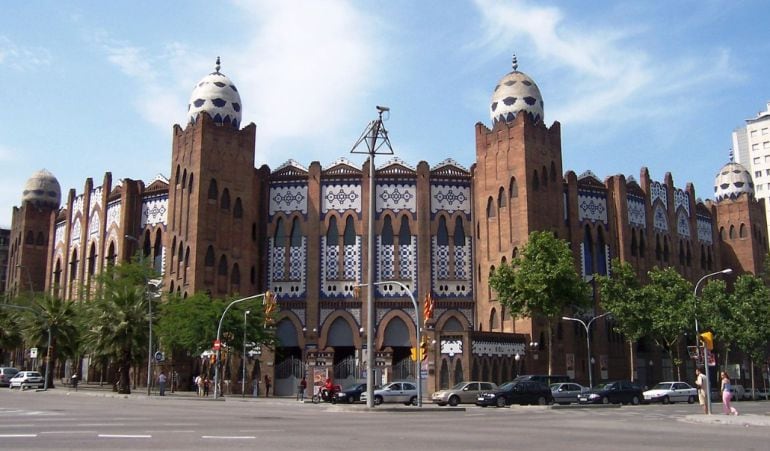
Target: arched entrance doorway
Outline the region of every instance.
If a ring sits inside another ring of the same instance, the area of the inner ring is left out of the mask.
[[[400,317],[395,317],[388,322],[384,334],[382,348],[391,347],[393,352],[392,380],[416,380],[415,363],[411,359],[411,350],[412,344],[409,329],[405,322]]]
[[[355,345],[352,330],[350,324],[343,317],[338,317],[332,323],[328,331],[327,346],[334,349],[334,358],[333,363],[334,379],[336,383],[344,386],[355,381],[357,376],[357,362]]]
[[[302,352],[297,337],[297,330],[292,321],[288,319],[283,319],[278,324],[276,330],[276,336],[278,344],[275,350],[274,383],[273,394],[277,396],[288,396],[294,394],[295,389],[304,374],[304,366],[302,360]]]

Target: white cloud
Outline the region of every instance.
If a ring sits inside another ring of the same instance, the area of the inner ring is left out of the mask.
[[[29,47],[19,46],[5,36],[0,35],[0,65],[10,67],[11,69],[24,72],[34,70],[40,67],[49,66],[52,60],[50,53],[47,49],[40,47]]]
[[[645,45],[640,25],[619,31],[594,23],[583,26],[556,7],[544,6],[526,0],[507,2],[492,0],[476,0],[485,33],[483,40],[475,44],[488,48],[499,54],[523,45],[522,40],[535,50],[527,54],[536,55],[542,67],[559,72],[559,79],[570,87],[558,106],[548,109],[548,115],[566,123],[617,122],[658,114],[677,114],[677,109],[696,107],[688,100],[673,106],[666,100],[674,96],[685,96],[688,91],[715,81],[739,76],[729,70],[729,53],[723,50],[716,64],[708,57],[678,55],[673,59],[666,59],[660,55],[653,55],[638,46]]]

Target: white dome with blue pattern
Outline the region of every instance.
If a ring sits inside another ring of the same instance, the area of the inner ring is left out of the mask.
[[[515,54],[513,60],[513,71],[504,76],[495,88],[491,98],[490,115],[492,120],[509,122],[513,120],[519,112],[524,112],[530,115],[535,121],[544,121],[544,107],[542,97],[538,87],[530,77],[524,73],[517,70],[518,66]]]
[[[220,72],[220,60],[218,56],[214,72],[204,77],[194,88],[188,106],[189,123],[195,122],[201,112],[206,112],[217,124],[228,125],[238,128],[241,121],[241,112],[242,108],[240,96],[235,86],[230,79]]]
[[[754,198],[754,184],[751,174],[741,164],[734,162],[730,162],[723,167],[717,175],[715,179],[715,200],[718,202],[724,199],[736,199],[743,193],[747,193],[750,197]]]
[[[25,184],[22,197],[22,202],[30,203],[36,206],[41,207],[45,206],[56,208],[60,207],[61,195],[61,190],[59,182],[52,173],[44,169],[42,169],[31,176]]]

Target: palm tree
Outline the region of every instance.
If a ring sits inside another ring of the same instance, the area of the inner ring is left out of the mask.
[[[56,368],[59,355],[67,357],[73,357],[77,346],[79,335],[77,310],[73,303],[60,298],[47,295],[36,296],[30,309],[18,313],[20,328],[24,340],[31,345],[46,349],[45,354],[50,369]],[[54,372],[48,370],[48,387],[53,389]],[[47,349],[49,328],[51,336],[50,348]]]
[[[131,392],[129,374],[132,363],[141,361],[147,337],[147,305],[143,286],[129,283],[116,283],[106,289],[102,296],[98,298],[88,306],[88,320],[90,325],[86,331],[84,343],[86,348],[92,350],[97,355],[109,355],[117,361],[119,374],[118,387],[118,392],[126,394]]]

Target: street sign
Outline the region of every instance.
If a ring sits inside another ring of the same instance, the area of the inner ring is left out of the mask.
[[[30,349],[30,358],[34,359],[37,358],[38,354],[38,348],[36,347]]]
[[[156,351],[154,355],[155,360],[158,362],[162,362],[164,359],[164,354],[160,351]]]
[[[221,344],[220,340],[214,340],[212,349],[216,351],[221,349]]]

